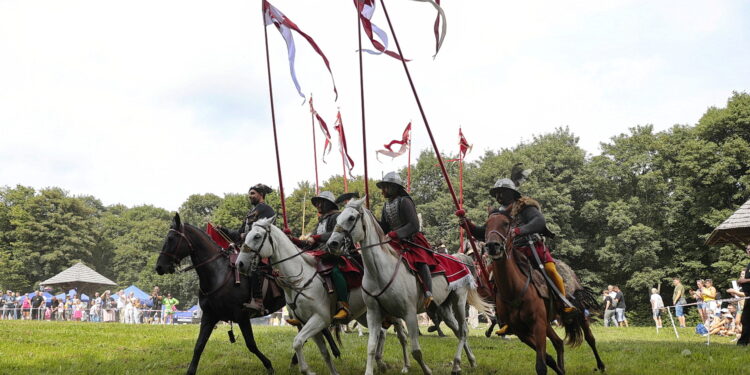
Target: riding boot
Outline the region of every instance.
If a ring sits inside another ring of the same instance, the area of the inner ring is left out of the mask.
[[[344,276],[337,265],[332,268],[331,276],[337,296],[338,308],[337,312],[332,319],[336,320],[347,320],[349,316],[348,291],[348,285]]]
[[[253,311],[258,316],[262,316],[264,311],[263,296],[263,291],[262,285],[265,280],[262,276],[257,273],[252,273],[250,277],[251,295],[251,300],[248,302],[243,304],[244,307],[249,309]]]
[[[564,297],[566,297],[566,291],[564,282],[557,270],[554,262],[548,262],[544,264],[544,268],[548,275],[553,281]],[[568,306],[563,309],[564,313],[569,313],[575,311],[575,307]]]
[[[431,273],[428,265],[424,263],[417,263],[419,270],[419,274],[422,281],[425,293],[424,294],[424,308],[426,309],[431,303],[433,299],[432,290],[432,282]]]

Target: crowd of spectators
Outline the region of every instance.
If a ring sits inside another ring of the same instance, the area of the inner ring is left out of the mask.
[[[108,290],[101,294],[97,292],[93,297],[81,299],[77,293],[64,294],[64,297],[52,296],[47,299],[41,291],[35,291],[31,297],[17,292],[7,291],[0,299],[0,320],[39,320],[62,321],[117,322],[128,324],[175,324],[174,315],[178,309],[179,301],[169,293],[164,297],[157,285],[146,299],[137,298],[134,292],[126,293],[121,290],[114,295]]]

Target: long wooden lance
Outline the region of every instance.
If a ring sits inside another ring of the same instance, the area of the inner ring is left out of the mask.
[[[287,219],[283,184],[280,160],[276,126],[273,94],[270,64],[269,51],[267,36],[267,27],[265,23],[265,9],[263,9],[263,2],[261,2],[263,19],[262,25],[264,30],[265,48],[269,91],[274,139],[275,152],[277,164],[277,170],[279,186],[279,190],[284,228],[285,232],[289,230]]]
[[[320,194],[319,193],[319,183],[318,170],[317,153],[316,144],[315,119],[314,120],[315,114],[313,110],[312,101],[312,93],[310,97],[311,117],[312,131],[314,158],[313,157],[314,162],[315,172],[315,187],[316,195]]]
[[[369,181],[368,174],[367,149],[366,144],[366,132],[365,101],[364,97],[363,74],[362,41],[361,43],[361,10],[359,4],[363,4],[363,2],[358,2],[356,7],[357,11],[358,29],[358,41],[359,63],[360,85],[361,111],[362,131],[364,174],[364,180],[365,200],[366,208],[369,209],[370,207]]]
[[[456,209],[459,210],[461,207],[455,192],[433,135],[414,84],[408,68],[405,61],[401,59],[402,64],[418,107],[438,160],[442,173],[447,185]],[[473,256],[481,271],[481,276],[485,284],[488,288],[492,288],[484,262],[476,246],[474,239],[471,234],[469,225],[467,221],[464,225],[469,241],[473,250]],[[380,0],[385,15],[392,35],[398,51],[399,55],[403,56],[403,54],[388,12],[384,2],[384,0]]]

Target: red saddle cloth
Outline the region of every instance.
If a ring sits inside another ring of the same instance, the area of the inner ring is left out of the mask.
[[[362,286],[363,270],[348,257],[340,256],[335,256],[324,250],[311,250],[306,252],[306,253],[315,257],[317,261],[317,268],[319,273],[326,273],[330,271],[336,263],[346,279],[348,289],[351,290]],[[354,256],[359,264],[362,264],[361,257],[357,252]]]
[[[455,289],[463,284],[475,285],[475,281],[468,267],[460,260],[450,255],[433,253],[406,243],[396,240],[388,242],[391,246],[402,254],[404,262],[415,275],[418,273],[415,263],[425,263],[429,265],[433,275],[440,274],[445,277],[451,290]],[[412,242],[428,249],[430,245],[421,233],[417,233]]]
[[[544,242],[538,241],[534,243],[536,252],[543,263],[554,262],[554,260],[551,255],[549,249]],[[527,257],[531,261],[535,264],[535,259],[533,255],[529,246],[525,246],[516,248]]]

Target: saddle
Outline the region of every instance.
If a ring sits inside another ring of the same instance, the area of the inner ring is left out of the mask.
[[[531,280],[540,297],[546,300],[550,300],[550,292],[545,278],[535,261],[531,261],[524,255],[517,251],[514,252],[516,263],[523,274],[528,277],[530,263],[532,268]],[[565,284],[566,294],[571,297],[575,291],[582,288],[580,282],[571,268],[564,262],[559,260],[555,260],[556,267]]]
[[[331,275],[333,269],[337,264],[340,270],[344,275],[346,279],[348,288],[350,291],[361,286],[361,280],[363,276],[362,261],[361,254],[357,253],[350,254],[350,258],[343,256],[336,256],[326,252],[317,252],[312,254],[316,260],[316,270],[323,278],[326,289],[329,294],[334,292],[333,282]]]

